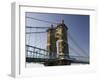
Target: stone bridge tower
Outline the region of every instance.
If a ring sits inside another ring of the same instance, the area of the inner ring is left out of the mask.
[[[49,56],[52,58],[60,60],[64,60],[68,58],[69,58],[69,54],[68,41],[68,35],[67,37],[68,33],[67,34],[68,28],[67,27],[64,23],[64,20],[61,21],[63,22],[59,24],[55,27],[54,28],[52,24],[51,29],[50,27],[47,31],[47,49],[49,52]],[[61,64],[63,64],[62,61]]]

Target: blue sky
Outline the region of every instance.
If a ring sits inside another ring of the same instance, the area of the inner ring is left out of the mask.
[[[70,32],[70,34],[76,42],[85,52],[85,54],[83,54],[81,50],[77,47],[69,37],[69,34],[68,37],[68,42],[71,47],[75,49],[78,53],[77,53],[74,51],[70,49],[70,53],[71,55],[75,55],[79,56],[77,55],[84,56],[89,56],[89,15],[83,15],[67,14],[55,14],[51,13],[53,14],[49,13],[37,13],[27,12],[26,15],[26,17],[32,17],[38,19],[52,22],[57,23],[61,23],[62,18],[64,21],[64,22],[68,28],[68,35]],[[45,33],[41,33],[43,34],[30,34],[32,35],[27,34],[26,37],[26,44],[28,44],[39,47],[45,49],[46,49],[47,41],[47,34]],[[41,27],[50,27],[51,25],[51,23],[46,23],[41,21],[33,20],[35,19],[26,18],[26,26]],[[31,31],[35,32],[38,31],[36,32],[42,31],[46,31],[46,29],[26,29],[26,32]],[[55,24],[52,25],[56,26]]]

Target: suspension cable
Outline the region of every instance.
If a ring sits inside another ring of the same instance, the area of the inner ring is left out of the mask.
[[[32,17],[27,17],[25,18],[34,19],[35,20],[44,22],[54,24],[59,24],[54,22],[53,22],[40,19],[39,19]]]

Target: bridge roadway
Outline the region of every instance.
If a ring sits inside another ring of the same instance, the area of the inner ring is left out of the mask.
[[[65,57],[64,59],[57,58],[53,58],[53,55],[51,58],[49,55],[45,55],[48,54],[48,51],[43,49],[28,45],[26,45],[27,51],[27,52],[31,54],[31,56],[27,55],[26,58],[26,62],[31,63],[29,62],[41,63],[45,65],[46,66],[60,65],[70,65],[72,63],[87,64],[89,64],[89,61],[77,60],[77,58],[71,58],[72,56],[67,57],[69,56],[67,55],[61,55]],[[81,55],[80,57],[82,58]],[[44,53],[45,53],[45,54],[44,55]],[[41,56],[42,56],[42,57],[41,58]],[[85,57],[85,59],[86,59],[86,58]]]
[[[41,63],[45,65],[46,66],[60,65],[71,65],[71,63],[84,64],[88,64],[90,63],[86,61],[82,61],[70,58],[68,59],[55,59],[41,58],[33,58],[27,57],[26,60],[26,62],[31,63],[32,62],[37,63]]]

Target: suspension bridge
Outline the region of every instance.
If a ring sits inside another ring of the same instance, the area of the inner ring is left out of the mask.
[[[76,42],[78,41],[75,41],[71,33],[68,31],[68,36],[67,36],[73,44],[74,45],[78,48],[76,50],[73,46],[72,47],[68,41],[68,44],[69,54],[59,55],[61,58],[63,55],[64,59],[60,59],[60,58],[54,56],[50,56],[50,52],[46,49],[38,47],[37,47],[33,44],[34,45],[30,44],[30,43],[32,39],[32,35],[37,35],[35,34],[41,35],[39,34],[43,35],[41,34],[47,34],[47,31],[50,27],[51,29],[51,27],[31,26],[26,25],[26,36],[28,35],[27,39],[25,40],[27,40],[26,47],[26,62],[30,63],[31,62],[43,64],[46,66],[59,65],[60,63],[60,66],[62,62],[64,66],[65,65],[69,65],[73,63],[80,64],[89,64],[89,56],[84,49],[82,49],[78,43]],[[47,23],[58,25],[60,23],[50,22],[52,21],[47,21],[31,17],[26,17],[26,19],[34,20],[42,22]],[[58,53],[54,53],[54,52],[51,54],[56,54]],[[72,54],[70,53],[74,53],[74,55]],[[39,31],[37,30],[38,28],[39,30]],[[39,44],[41,44],[40,42]],[[44,46],[43,44],[42,46]]]

